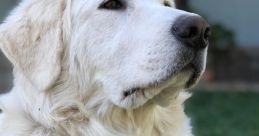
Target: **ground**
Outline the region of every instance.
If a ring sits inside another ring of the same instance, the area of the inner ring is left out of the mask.
[[[192,119],[193,129],[195,136],[259,136],[259,92],[249,91],[238,92],[228,91],[193,91],[193,97],[187,101],[186,106],[186,111]]]

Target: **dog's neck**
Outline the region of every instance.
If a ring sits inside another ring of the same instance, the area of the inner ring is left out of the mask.
[[[73,136],[82,135],[87,135],[91,134],[97,136],[99,132],[100,136],[104,134],[108,136],[110,135],[133,136],[154,136],[176,134],[183,136],[192,132],[185,132],[189,126],[189,121],[184,113],[182,104],[187,97],[187,94],[182,93],[167,107],[164,108],[157,105],[150,101],[144,105],[136,109],[123,109],[114,105],[109,101],[106,98],[102,93],[96,93],[99,91],[93,91],[89,94],[79,95],[80,89],[73,87],[68,87],[64,84],[60,84],[48,91],[43,93],[32,90],[34,86],[24,86],[23,90],[16,90],[24,104],[23,106],[26,116],[30,117],[31,123],[33,125],[37,124],[39,129],[46,131],[54,135],[69,135]],[[18,80],[22,82],[27,80]],[[35,97],[35,101],[31,99]]]

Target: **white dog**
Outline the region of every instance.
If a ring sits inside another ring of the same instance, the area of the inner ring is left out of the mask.
[[[0,48],[14,65],[14,86],[11,93],[1,96],[0,136],[191,136],[192,134],[188,119],[184,113],[182,104],[189,95],[181,91],[188,88],[195,84],[204,70],[208,41],[209,28],[207,23],[198,15],[174,9],[174,1],[150,0],[23,0],[0,27]]]

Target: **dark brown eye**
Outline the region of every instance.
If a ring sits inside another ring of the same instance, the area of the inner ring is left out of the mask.
[[[170,3],[167,1],[165,1],[164,4],[164,6],[169,7],[171,7]]]
[[[107,0],[105,1],[100,5],[99,9],[116,10],[119,10],[124,8],[124,4],[119,0]]]

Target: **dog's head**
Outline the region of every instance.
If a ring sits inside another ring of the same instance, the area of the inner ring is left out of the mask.
[[[100,91],[105,95],[107,100],[120,107],[129,108],[141,106],[149,100],[154,99],[162,100],[166,96],[161,94],[171,95],[180,90],[188,88],[194,85],[204,71],[208,42],[209,28],[207,23],[198,15],[178,10],[174,6],[173,1],[150,0],[63,0],[63,3],[55,1],[53,7],[53,1],[47,0],[37,0],[39,4],[36,4],[28,9],[26,13],[17,13],[16,16],[9,18],[11,23],[4,24],[1,28],[2,48],[5,53],[14,64],[16,72],[23,76],[37,89],[41,91],[45,91],[54,85],[56,81],[60,76],[62,67],[62,63],[66,63],[66,70],[68,77],[77,78],[78,84],[85,84],[94,83],[98,85],[98,89],[90,91]],[[38,8],[39,11],[35,12],[30,8]],[[88,91],[87,86],[85,86],[85,91]],[[22,18],[25,16],[29,18]]]

